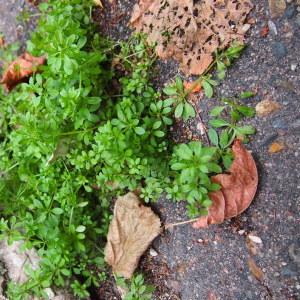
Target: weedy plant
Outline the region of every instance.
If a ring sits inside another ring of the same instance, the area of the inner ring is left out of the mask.
[[[150,84],[153,64],[155,58],[152,47],[146,44],[144,36],[135,36],[123,43],[113,43],[97,35],[90,21],[92,3],[88,1],[76,0],[60,1],[50,0],[40,5],[41,17],[37,28],[27,46],[29,52],[36,56],[46,55],[48,64],[42,67],[42,72],[31,77],[28,83],[19,84],[9,95],[0,90],[0,161],[1,237],[11,243],[22,239],[24,249],[35,248],[41,259],[39,269],[33,270],[26,266],[28,280],[23,284],[9,283],[7,292],[9,299],[26,300],[32,295],[47,299],[45,288],[53,286],[73,289],[73,294],[83,299],[88,297],[90,288],[105,279],[106,268],[103,257],[103,248],[110,218],[110,208],[111,199],[130,190],[141,189],[141,198],[146,202],[156,200],[162,192],[176,201],[188,199],[188,215],[193,216],[205,213],[210,203],[208,192],[219,187],[210,182],[210,175],[222,172],[219,144],[212,147],[205,147],[199,142],[192,142],[185,145],[173,145],[168,136],[168,130],[172,123],[173,115],[186,118],[194,116],[192,107],[184,102],[183,97],[174,99],[174,90],[169,88],[163,91],[171,96],[166,99]],[[145,286],[141,275],[132,280],[128,299],[149,299],[150,291]],[[224,124],[228,133],[228,144],[232,136],[242,133],[235,123],[231,125]],[[239,106],[228,101],[230,108],[244,114]],[[177,78],[175,87],[183,93],[182,82]],[[6,58],[11,59],[11,53]]]

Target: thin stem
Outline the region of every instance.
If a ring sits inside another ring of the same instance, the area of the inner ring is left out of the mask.
[[[166,230],[174,227],[183,225],[192,223],[196,222],[199,218],[194,218],[196,219],[192,219],[185,221],[174,223],[170,223],[165,225],[164,228]]]

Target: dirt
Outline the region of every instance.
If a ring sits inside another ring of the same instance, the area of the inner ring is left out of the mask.
[[[152,283],[157,287],[153,299],[190,300],[220,299],[225,300],[249,300],[264,299],[293,300],[300,299],[300,219],[299,215],[300,203],[300,183],[299,179],[300,155],[300,60],[299,52],[300,44],[300,9],[295,0],[289,3],[283,16],[271,20],[267,0],[253,1],[256,5],[251,16],[255,23],[248,33],[247,40],[248,46],[241,58],[237,60],[229,70],[227,76],[216,89],[214,98],[199,100],[199,107],[205,122],[210,108],[218,103],[217,98],[234,95],[246,90],[257,90],[257,96],[246,102],[253,107],[262,100],[270,99],[279,103],[282,107],[279,111],[265,117],[256,117],[249,122],[257,128],[257,133],[247,146],[252,152],[258,165],[260,177],[258,191],[254,201],[248,210],[240,216],[217,226],[212,226],[208,229],[196,230],[189,225],[179,226],[167,232],[155,240],[152,246],[159,255],[152,257],[148,251],[140,263],[141,269],[145,272],[147,281]],[[117,18],[107,17],[101,26],[99,11],[94,13],[95,19],[106,33],[115,39],[126,39],[132,30],[127,26],[134,1],[120,1],[114,7],[110,15]],[[22,7],[24,1],[8,1],[0,0],[0,29],[10,41],[21,38],[16,33],[18,26],[14,18]],[[172,203],[162,197],[154,207],[160,214],[165,223],[187,220],[184,203]],[[158,63],[160,72],[155,81],[159,86],[171,80],[178,72],[178,66],[172,61]],[[106,287],[102,285],[99,294],[106,295],[97,299],[117,299],[112,295],[117,293],[112,282],[108,282]],[[257,280],[249,270],[248,260],[251,256],[264,275],[262,280]],[[269,145],[275,141],[282,143],[286,146],[282,151],[272,154],[268,152]],[[262,240],[261,244],[249,244],[247,236],[250,232]],[[197,119],[185,124],[186,131],[197,132],[195,126]],[[270,20],[270,32],[261,36],[261,31]],[[182,126],[174,126],[175,134],[182,131]]]

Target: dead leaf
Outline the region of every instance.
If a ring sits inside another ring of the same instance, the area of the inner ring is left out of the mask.
[[[276,18],[282,16],[286,9],[286,1],[284,0],[269,0],[269,5],[270,13],[272,18]]]
[[[260,102],[256,105],[256,113],[259,117],[263,117],[268,115],[276,111],[278,111],[281,107],[282,106],[278,103],[274,101],[267,99]]]
[[[193,86],[194,84],[194,82],[188,82],[184,81],[183,85],[184,85],[185,90],[191,90],[189,89],[193,88],[191,91],[191,93],[197,93],[201,91],[201,89],[202,89],[200,84],[195,84],[197,85]]]
[[[264,273],[263,272],[257,265],[255,261],[251,258],[250,259],[249,257],[248,262],[249,269],[251,273],[257,280],[262,281],[264,277]]]
[[[95,5],[101,7],[99,8],[103,8],[103,4],[102,4],[101,0],[93,0],[93,1]]]
[[[138,264],[140,257],[146,250],[154,238],[160,234],[161,230],[161,224],[159,218],[154,214],[150,208],[142,205],[138,198],[134,193],[130,192],[124,196],[118,198],[115,204],[113,221],[111,221],[107,238],[107,243],[105,249],[105,261],[112,266],[113,272],[126,278],[130,278]]]
[[[7,69],[4,73],[0,83],[4,85],[5,89],[9,91],[13,89],[16,85],[27,80],[31,75],[38,71],[38,67],[46,63],[46,57],[34,57],[28,53],[24,53],[10,64]]]
[[[280,142],[276,142],[272,143],[269,147],[269,148],[268,152],[272,154],[277,153],[282,151],[285,147],[284,143]]]
[[[235,140],[232,149],[234,156],[234,160],[229,170],[228,174],[221,174],[211,177],[212,181],[220,185],[221,189],[217,191],[209,193],[209,196],[213,203],[211,207],[209,208],[207,216],[201,216],[193,225],[194,228],[204,228],[211,224],[217,224],[221,223],[226,219],[231,218],[240,214],[248,208],[254,197],[257,189],[258,181],[258,175],[255,162],[251,154],[244,147],[240,140]]]
[[[213,61],[213,53],[218,49],[224,49],[235,41],[243,43],[244,39],[244,35],[250,26],[244,26],[247,16],[253,6],[250,0],[224,0],[218,1],[204,0],[200,1],[186,0],[140,0],[139,4],[135,5],[131,19],[132,25],[139,31],[147,33],[149,42],[157,44],[156,51],[159,57],[163,59],[174,58],[179,61],[181,70],[186,74],[190,74],[201,75]]]

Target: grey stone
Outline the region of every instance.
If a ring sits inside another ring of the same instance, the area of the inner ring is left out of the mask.
[[[285,277],[293,277],[298,275],[298,271],[296,266],[294,264],[290,264],[290,265],[284,267],[281,271],[281,275]]]
[[[272,45],[272,52],[274,56],[278,59],[284,58],[287,54],[288,52],[286,46],[281,42],[274,42]]]
[[[278,129],[284,129],[284,130],[289,128],[289,126],[286,122],[285,120],[278,118],[274,120],[273,119],[272,124],[273,128]]]
[[[290,5],[286,10],[284,16],[289,19],[293,18],[297,11],[295,6],[294,5]]]

